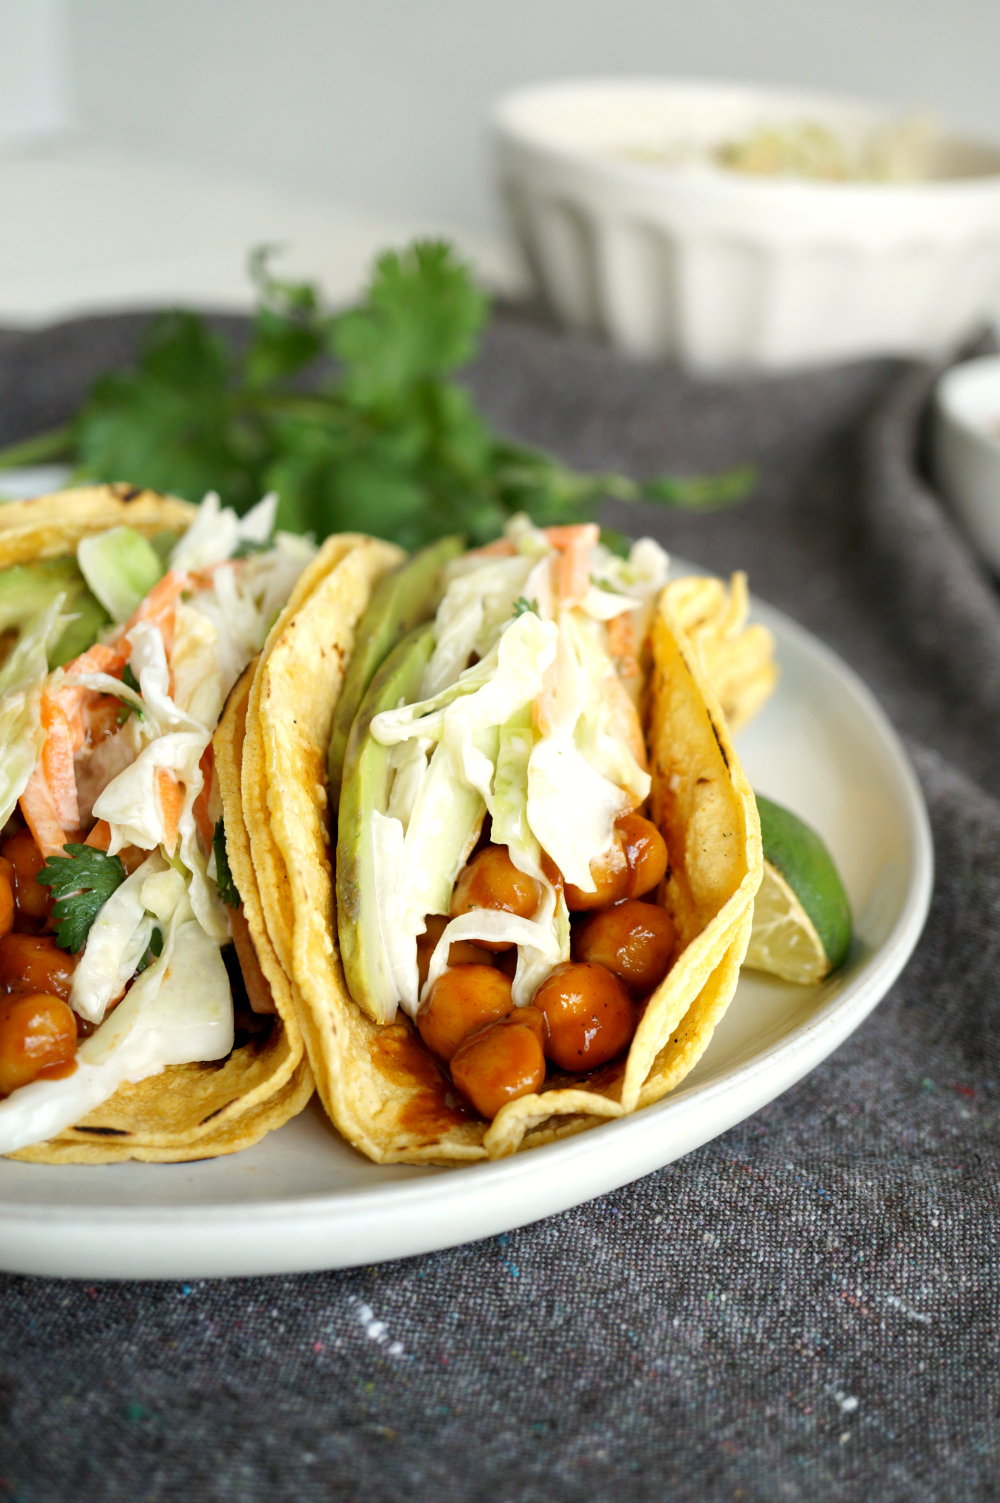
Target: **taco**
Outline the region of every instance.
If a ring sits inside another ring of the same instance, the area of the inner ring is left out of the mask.
[[[200,507],[121,485],[72,490],[0,508],[0,1039],[0,1153],[46,1163],[199,1159],[242,1149],[302,1109],[314,1089],[297,1016],[282,978],[254,951],[247,918],[228,869],[216,762],[231,761],[236,719],[226,700],[287,600],[311,591],[315,547],[303,539],[273,532],[276,497],[266,498],[241,520],[210,494]]]
[[[736,718],[750,715],[774,685],[770,636],[746,624],[745,580],[667,583],[667,557],[646,538],[622,561],[601,544],[596,526],[538,529],[521,517],[497,543],[469,554],[449,539],[400,565],[398,549],[371,539],[331,539],[325,572],[308,597],[289,606],[239,692],[248,714],[239,781],[223,788],[226,816],[246,828],[245,872],[258,883],[258,952],[269,946],[288,983],[324,1107],[347,1141],[375,1161],[452,1164],[512,1154],[629,1112],[673,1090],[703,1052],[736,987],[763,865],[756,806],[706,669],[709,662]]]

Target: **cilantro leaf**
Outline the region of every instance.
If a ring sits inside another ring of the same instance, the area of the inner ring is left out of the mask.
[[[127,700],[123,700],[119,709],[117,719],[118,725],[123,725],[134,712],[140,721],[144,718],[144,712],[140,707]],[[122,676],[122,682],[128,687],[139,693],[140,687],[130,666],[126,663]]]
[[[427,242],[414,244],[401,254],[390,251],[380,257],[365,303],[337,318],[332,330],[332,352],[346,365],[343,390],[348,402],[365,409],[405,398],[416,383],[440,379],[471,359],[488,312],[488,301],[445,242]]]
[[[71,843],[63,847],[70,855],[66,857],[50,857],[37,875],[38,882],[51,888],[53,895],[57,900],[51,914],[56,926],[56,942],[59,947],[75,953],[82,949],[98,912],[108,898],[125,879],[125,871],[120,858],[86,845]]]
[[[136,975],[140,974],[157,958],[162,954],[163,944],[163,934],[160,928],[154,927],[147,950],[136,968]]]
[[[515,618],[529,612],[538,612],[538,602],[534,599],[528,600],[525,596],[521,596],[514,602],[514,614]]]
[[[219,894],[226,905],[232,908],[238,907],[242,900],[234,880],[229,866],[224,824],[224,819],[220,818],[216,824],[213,836],[213,848],[216,864],[216,880]]]

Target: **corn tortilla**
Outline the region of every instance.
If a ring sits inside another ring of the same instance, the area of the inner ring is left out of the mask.
[[[659,897],[676,923],[675,962],[647,1006],[626,1058],[585,1076],[549,1075],[542,1091],[507,1104],[490,1124],[470,1112],[421,1046],[407,1017],[382,1027],[365,1015],[348,993],[338,953],[331,852],[335,847],[326,786],[326,753],[332,720],[355,629],[378,580],[402,556],[391,545],[353,537],[326,543],[333,564],[309,597],[288,608],[269,639],[255,672],[242,768],[244,812],[269,940],[288,975],[321,1099],[334,1125],[357,1149],[375,1161],[453,1165],[508,1155],[577,1132],[656,1100],[677,1085],[700,1058],[733,994],[750,933],[753,899],[762,875],[761,837],[755,802],[734,751],[725,716],[709,680],[706,661],[713,653],[723,668],[741,652],[746,589],[695,591],[682,579],[662,591],[654,624],[647,709],[652,788],[651,814],[667,838],[671,866]],[[737,671],[728,679],[734,705],[746,709],[770,679],[759,635],[747,653],[758,683],[741,697]]]

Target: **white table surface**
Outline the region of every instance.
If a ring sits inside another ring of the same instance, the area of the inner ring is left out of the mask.
[[[422,223],[350,204],[336,203],[266,184],[228,179],[137,156],[128,156],[73,138],[48,147],[0,155],[0,325],[30,327],[81,314],[130,307],[183,305],[241,310],[253,304],[252,289],[246,274],[247,253],[255,244],[276,243],[289,248],[275,263],[279,275],[317,279],[330,303],[347,302],[361,289],[377,252],[423,235],[451,237],[487,284],[504,291],[517,288],[517,270],[498,237],[432,221]]]

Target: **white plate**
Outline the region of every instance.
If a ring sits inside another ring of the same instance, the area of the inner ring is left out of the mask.
[[[933,867],[932,843],[923,798],[904,751],[883,713],[856,676],[828,649],[777,611],[757,604],[754,614],[775,632],[782,676],[778,692],[740,739],[739,752],[753,787],[790,807],[816,827],[827,841],[844,880],[857,921],[850,961],[835,976],[815,988],[801,988],[746,972],[706,1055],[677,1092],[639,1113],[512,1159],[455,1170],[374,1166],[336,1137],[315,1105],[254,1148],[232,1157],[181,1165],[39,1166],[0,1160],[0,1268],[27,1274],[96,1278],[179,1278],[268,1274],[348,1266],[416,1254],[495,1234],[558,1212],[645,1175],[707,1142],[776,1097],[834,1050],[861,1022],[891,986],[917,942],[929,904]]]

